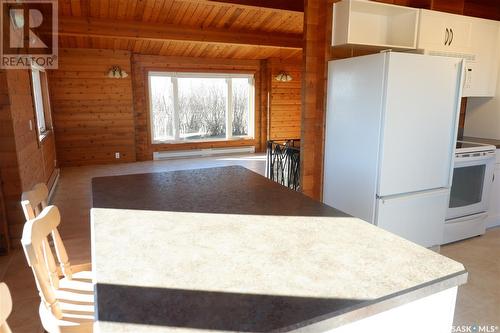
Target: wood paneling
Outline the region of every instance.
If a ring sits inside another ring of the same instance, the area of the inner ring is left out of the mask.
[[[495,20],[500,20],[500,4],[498,0],[375,0],[375,1],[418,8],[429,9],[463,15]]]
[[[54,125],[58,160],[62,166],[72,166],[92,164],[118,163],[135,161],[135,146],[130,57],[130,53],[126,51],[71,49],[60,49],[59,54],[59,69],[49,73]],[[121,79],[108,78],[107,74],[109,69],[115,65],[120,67],[128,73],[129,77]],[[115,152],[120,152],[120,159],[115,159]]]
[[[77,37],[62,36],[58,38],[60,48],[83,48],[102,49],[123,50],[135,53],[152,55],[194,57],[236,59],[263,59],[272,58],[293,59],[300,59],[303,50],[271,47],[240,45],[233,45],[202,42],[174,41],[167,41],[163,42],[159,41],[134,40],[107,38]]]
[[[264,150],[265,146],[264,147],[265,141],[269,139],[268,121],[269,113],[268,115],[269,107],[269,92],[271,80],[270,77],[270,72],[268,69],[268,60],[261,60],[260,63],[260,108],[262,114],[260,124],[261,149]]]
[[[255,146],[257,150],[262,150],[264,146],[264,139],[261,135],[261,117],[266,117],[265,110],[261,109],[261,100],[260,89],[257,88],[261,86],[260,69],[260,62],[252,60],[229,60],[200,58],[170,57],[139,55],[134,54],[132,59],[133,69],[134,104],[135,116],[135,122],[136,148],[137,160],[151,160],[154,151],[180,150],[189,149],[251,145]],[[149,109],[147,79],[148,71],[170,71],[219,72],[252,73],[255,75],[255,139],[196,143],[166,144],[152,144],[151,141],[149,115]]]
[[[303,13],[262,7],[258,8],[242,4],[191,0],[130,0],[124,1],[102,0],[95,0],[91,1],[59,1],[59,16],[85,17],[116,20],[131,20],[162,24],[174,24],[181,27],[214,28],[222,28],[234,30],[293,33],[301,33],[303,26]],[[299,0],[281,2],[290,4]]]
[[[465,0],[464,4],[464,8],[463,15],[478,17],[488,19],[496,20],[500,20],[500,4],[498,0]]]
[[[192,36],[186,38],[190,41],[172,40],[163,41],[138,39],[137,33],[131,38],[90,37],[93,26],[86,30],[89,34],[76,36],[59,36],[59,46],[63,48],[83,48],[125,50],[137,53],[155,55],[197,57],[238,59],[266,59],[272,57],[286,59],[291,58],[300,59],[302,50],[263,46],[269,43],[257,43],[260,45],[243,45],[246,33],[261,39],[271,39],[281,35],[292,35],[300,38],[303,30],[303,12],[289,11],[213,1],[182,0],[132,0],[122,1],[96,0],[94,1],[59,1],[59,12],[62,23],[67,18],[99,19],[120,22],[134,21],[155,24],[161,31],[163,26],[175,27],[179,31],[192,31]],[[238,44],[225,44],[210,42],[205,33],[214,29],[228,35]],[[301,1],[282,1],[288,6]],[[195,36],[204,37],[198,42],[192,42]],[[282,2],[264,1],[274,6]]]
[[[269,91],[270,97],[268,115],[269,122],[268,127],[269,134],[268,135],[270,140],[300,139],[301,121],[301,107],[302,99],[301,95],[302,81],[302,64],[277,59],[273,59],[268,62],[269,77],[270,81],[269,85],[270,89]],[[285,72],[291,75],[293,80],[289,82],[284,82],[276,81],[274,77],[281,72]]]
[[[261,32],[253,32],[223,29],[205,28],[204,30],[194,27],[183,27],[173,24],[163,24],[132,21],[87,18],[61,17],[59,20],[59,28],[58,32],[59,36],[101,37],[128,40],[161,41],[160,42],[177,40],[195,42],[208,42],[220,44],[251,45],[270,47],[279,47],[295,49],[301,49],[302,35],[298,34],[281,33],[265,34]]]
[[[326,44],[330,37],[327,38],[328,20],[327,15],[331,16],[331,2],[322,0],[306,0],[304,18],[304,51],[302,89],[302,105],[301,152],[301,183],[303,193],[316,199],[320,199],[321,193],[323,158],[325,104],[326,64]]]
[[[459,122],[459,128],[463,129],[465,125],[465,116],[467,105],[467,98],[462,98],[461,101],[460,113]]]
[[[53,133],[49,132],[43,141],[39,142],[35,127],[36,122],[31,89],[31,81],[29,71],[25,70],[9,70],[0,72],[2,104],[0,118],[1,129],[0,160],[0,168],[2,180],[2,189],[5,203],[6,217],[9,228],[10,238],[20,238],[25,220],[19,203],[22,192],[32,188],[36,183],[43,182],[48,183],[52,177],[55,170]]]
[[[241,5],[245,6],[276,9],[291,11],[304,12],[304,2],[301,0],[204,0],[207,1],[223,3],[229,3]]]
[[[0,255],[3,255],[9,252],[10,246],[10,239],[8,235],[8,228],[6,215],[5,208],[5,201],[3,195],[3,191],[1,187],[0,188]],[[1,178],[1,173],[0,175],[0,180]]]
[[[0,71],[0,178],[1,182],[0,193],[1,200],[0,207],[0,237],[7,243],[9,239],[8,232],[8,225],[9,217],[5,208],[12,200],[15,195],[16,191],[20,186],[19,176],[17,170],[17,158],[15,150],[15,142],[10,108],[9,93],[7,83],[7,78],[6,71]],[[2,244],[4,247],[8,247],[8,244]]]
[[[430,9],[445,12],[456,14],[463,14],[464,6],[464,0],[432,0]]]

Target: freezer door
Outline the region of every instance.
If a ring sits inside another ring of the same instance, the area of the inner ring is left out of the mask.
[[[376,223],[379,227],[425,247],[430,247],[442,244],[445,219],[449,196],[449,189],[439,189],[441,190],[426,191],[409,195],[404,195],[385,198],[381,198],[377,200],[377,210]]]
[[[453,156],[457,130],[460,105],[462,60],[453,58],[396,53],[391,53],[388,64],[387,83],[383,124],[378,189],[378,194],[380,197],[444,187],[450,187]]]

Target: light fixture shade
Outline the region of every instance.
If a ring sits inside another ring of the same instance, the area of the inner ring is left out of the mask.
[[[128,77],[128,73],[127,73],[118,66],[114,66],[110,68],[107,75],[110,78],[124,78]]]
[[[291,79],[293,79],[291,75],[285,72],[280,72],[277,76],[276,74],[275,80],[277,81],[284,82],[288,82],[293,80]]]

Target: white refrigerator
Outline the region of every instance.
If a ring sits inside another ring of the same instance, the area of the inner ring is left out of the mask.
[[[386,52],[377,54],[333,61],[329,62],[324,164],[323,202],[423,246],[431,247],[442,244],[444,224],[452,178],[454,153],[458,123],[462,85],[463,59],[404,53]]]

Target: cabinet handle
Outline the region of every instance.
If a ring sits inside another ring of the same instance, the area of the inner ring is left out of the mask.
[[[454,33],[452,29],[450,27],[451,37],[451,38],[448,45],[451,45],[453,41],[454,37]]]
[[[445,37],[444,45],[447,45],[449,37],[449,30],[450,29],[446,28]]]

